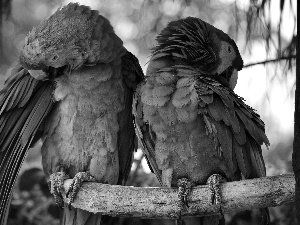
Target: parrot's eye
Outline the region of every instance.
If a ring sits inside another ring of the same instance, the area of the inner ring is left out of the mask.
[[[29,43],[28,37],[26,37],[25,40],[25,45],[28,45]]]
[[[53,55],[52,57],[52,61],[54,61],[58,59],[58,55]]]
[[[229,45],[228,47],[228,51],[230,54],[231,50],[231,47]]]

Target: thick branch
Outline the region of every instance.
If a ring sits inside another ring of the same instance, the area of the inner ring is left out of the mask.
[[[180,212],[177,205],[177,188],[148,188],[121,186],[95,183],[84,183],[72,205],[76,208],[82,209],[96,213],[98,212],[102,214],[123,217],[156,218],[178,218]],[[221,207],[223,212],[232,212],[256,208],[280,205],[293,202],[295,193],[295,177],[291,174],[234,182],[228,182],[220,185],[222,194],[222,203]],[[182,211],[182,216],[198,216],[218,214],[219,210],[217,206],[211,204],[210,195],[210,191],[207,185],[194,187],[188,199],[189,209]],[[66,180],[64,186],[66,190],[71,180]],[[68,199],[64,198],[65,202],[68,202]]]
[[[251,67],[252,66],[264,64],[276,62],[284,60],[287,60],[296,59],[296,55],[290,55],[292,56],[281,57],[274,59],[266,60],[258,62],[246,64],[243,68]]]

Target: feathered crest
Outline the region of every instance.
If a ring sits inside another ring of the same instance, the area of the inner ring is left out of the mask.
[[[125,50],[123,47],[123,43],[120,38],[116,35],[110,23],[105,17],[101,16],[97,10],[93,10],[89,7],[81,5],[77,3],[69,3],[68,5],[58,10],[50,17],[46,20],[42,22],[30,32],[26,40],[20,55],[20,61],[22,65],[28,69],[43,69],[48,66],[57,68],[68,65],[73,69],[77,69],[84,65],[93,65],[99,62],[110,62],[125,54]]]
[[[154,48],[152,52],[155,58],[157,58],[168,55],[169,56],[173,56],[181,58],[190,62],[196,63],[200,61],[202,65],[207,64],[213,63],[217,61],[217,54],[216,50],[212,48],[209,30],[212,26],[201,20],[197,18],[189,17],[187,18],[170,22],[166,28],[157,36],[157,44]]]
[[[66,6],[57,10],[54,14],[47,19],[48,20],[43,21],[30,32],[27,38],[26,44],[34,41],[35,40],[40,40],[45,49],[50,46],[67,44],[70,41],[74,41],[74,38],[79,39],[88,39],[92,34],[93,27],[96,23],[99,14],[95,11],[94,12],[88,7],[79,5],[78,3],[71,3]]]

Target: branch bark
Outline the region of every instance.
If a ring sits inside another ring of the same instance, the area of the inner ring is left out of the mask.
[[[83,184],[72,206],[78,208],[95,213],[99,213],[107,215],[122,217],[154,218],[177,219],[181,212],[181,216],[203,216],[219,214],[221,209],[217,206],[211,204],[210,191],[207,185],[195,186],[188,197],[188,203],[189,207],[180,212],[177,203],[177,188],[147,188],[123,186],[94,183],[87,182]],[[220,185],[222,196],[222,201],[221,208],[223,213],[241,211],[256,208],[271,207],[294,202],[295,190],[295,178],[293,174],[284,175],[232,182],[227,182]],[[66,180],[64,185],[66,191],[71,180]],[[68,199],[64,196],[64,200],[67,204]]]

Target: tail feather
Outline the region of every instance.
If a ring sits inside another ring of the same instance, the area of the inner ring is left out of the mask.
[[[225,221],[224,218],[220,218],[220,216],[207,216],[203,217],[189,217],[183,218],[183,224],[186,225],[225,225]]]
[[[270,223],[270,216],[269,209],[267,208],[261,208],[260,211],[262,219],[262,220],[261,224],[265,225],[269,225]]]
[[[61,224],[64,225],[100,225],[101,223],[101,216],[100,214],[96,214],[80,209],[73,208],[69,209],[67,204],[66,203],[63,212]]]
[[[64,208],[62,212],[61,220],[61,224],[64,225],[111,225],[115,224],[115,220],[116,218],[104,215],[98,214],[100,213],[97,214],[80,209],[76,208],[73,208],[69,209],[67,204],[64,204]]]

